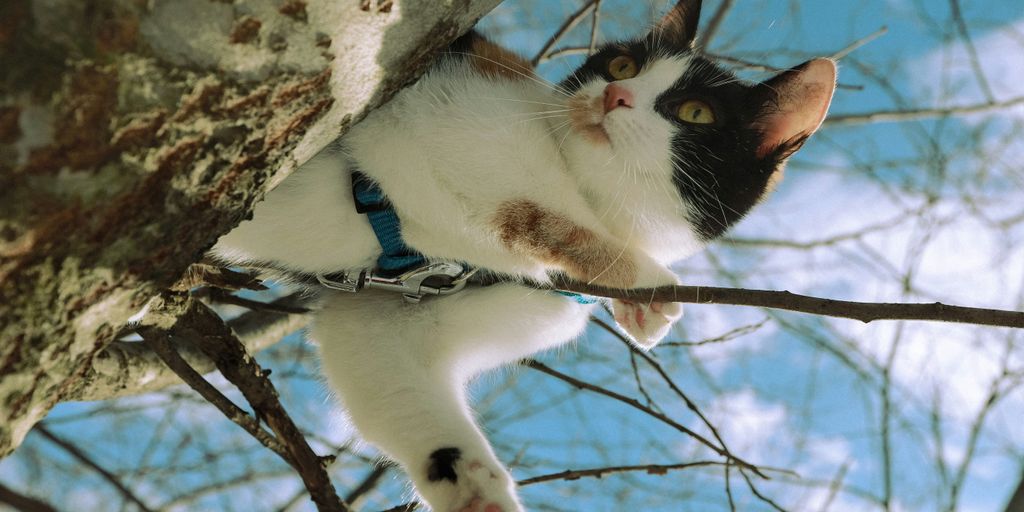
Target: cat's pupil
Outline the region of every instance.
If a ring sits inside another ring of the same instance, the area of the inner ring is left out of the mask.
[[[691,119],[695,120],[699,119],[700,116],[703,110],[698,108],[694,110],[692,114]]]

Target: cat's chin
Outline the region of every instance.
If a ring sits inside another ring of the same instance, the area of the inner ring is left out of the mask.
[[[590,125],[572,128],[590,143],[596,146],[607,147],[611,147],[611,140],[606,130],[602,124],[598,124],[594,125]]]
[[[570,130],[581,136],[591,144],[606,147],[611,146],[611,140],[608,133],[603,124],[605,117],[601,96],[591,97],[582,93],[578,93],[569,100],[567,105],[570,110],[569,116]]]

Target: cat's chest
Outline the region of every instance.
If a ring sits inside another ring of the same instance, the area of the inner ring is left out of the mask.
[[[498,82],[457,69],[432,73],[415,85],[402,91],[393,101],[369,117],[346,136],[347,145],[356,160],[383,169],[404,168],[416,173],[428,172],[438,177],[455,176],[459,181],[490,178],[526,166],[541,166],[559,169],[562,165],[552,126],[563,110],[541,86],[528,82]]]

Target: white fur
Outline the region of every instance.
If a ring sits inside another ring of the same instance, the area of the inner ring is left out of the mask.
[[[686,207],[672,185],[669,147],[673,127],[651,109],[655,96],[681,74],[688,62],[668,59],[622,84],[635,94],[636,108],[612,110],[604,123],[612,145],[597,145],[564,126],[566,96],[533,78],[519,81],[486,79],[458,60],[444,63],[349,131],[336,149],[325,150],[267,196],[252,217],[219,241],[212,254],[234,263],[261,262],[307,273],[371,267],[380,249],[364,216],[356,213],[351,199],[350,162],[379,183],[400,215],[404,240],[431,258],[461,261],[498,272],[544,280],[557,268],[504,248],[492,223],[498,204],[510,200],[527,198],[622,246],[641,268],[636,287],[675,284],[678,279],[664,266],[695,251],[700,245],[685,218]],[[520,511],[512,480],[477,427],[465,400],[465,383],[479,373],[569,341],[580,333],[592,308],[556,294],[505,284],[462,291],[457,295],[410,305],[393,293],[329,294],[317,313],[311,335],[321,346],[324,371],[362,435],[405,467],[423,498],[436,510],[447,512],[470,510]],[[683,310],[676,304],[664,305],[659,313],[646,304],[615,303],[616,316],[642,310],[649,324],[623,323],[644,347],[658,341]],[[456,463],[457,483],[426,479],[430,453],[442,447],[458,447],[463,457]],[[600,80],[585,85],[578,94],[601,95],[606,84]]]

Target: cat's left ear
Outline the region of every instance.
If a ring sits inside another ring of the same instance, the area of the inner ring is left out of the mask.
[[[762,113],[753,125],[764,134],[756,154],[760,158],[773,154],[780,160],[792,155],[821,125],[827,113],[836,85],[837,70],[834,62],[830,59],[820,58],[812,60],[786,71],[759,85],[757,90],[763,99]]]
[[[697,30],[700,14],[701,0],[679,0],[656,24],[651,33],[651,37],[656,41],[670,42],[675,47],[688,49],[692,47]]]

